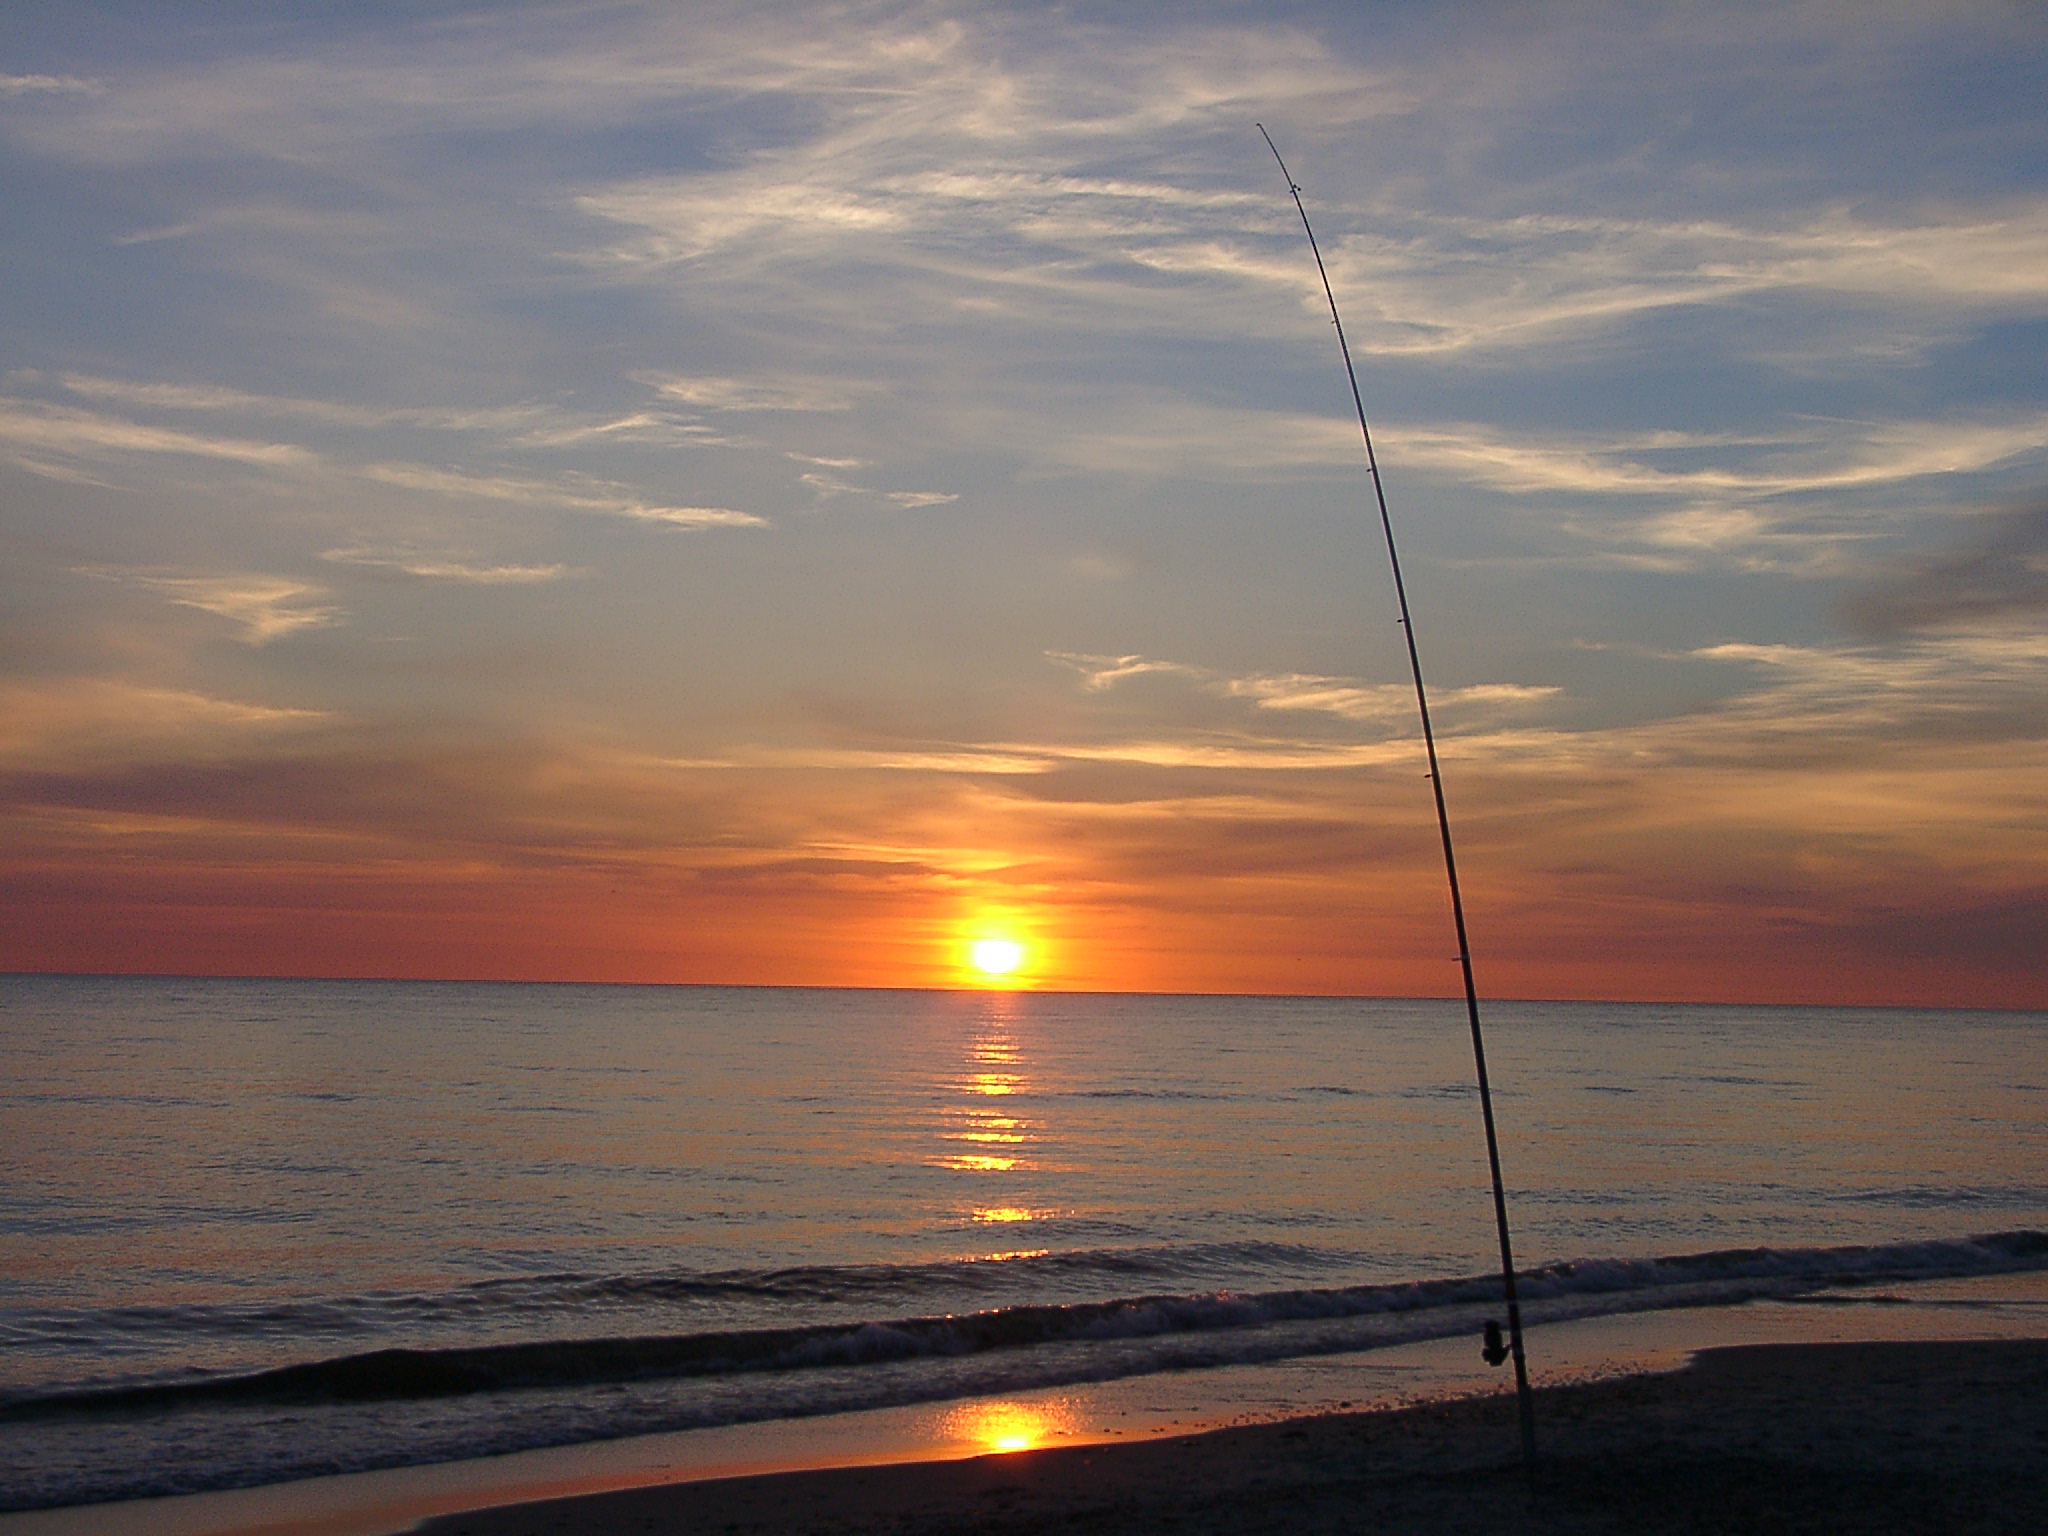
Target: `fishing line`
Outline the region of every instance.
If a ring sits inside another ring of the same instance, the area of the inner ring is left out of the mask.
[[[1255,124],[1273,153],[1301,219],[1331,313],[1361,432],[1398,604],[1399,623],[1404,632],[1439,827],[1467,1009],[1491,1178],[1509,1337],[1508,1352],[1514,1364],[1523,1460],[1533,1472],[1536,1456],[1532,1394],[1528,1376],[1507,1209],[1473,967],[1452,836],[1424,678],[1389,511],[1359,385],[1330,280],[1300,192],[1264,124]],[[1492,1347],[1499,1334],[1490,1327],[1489,1361],[1498,1363]]]

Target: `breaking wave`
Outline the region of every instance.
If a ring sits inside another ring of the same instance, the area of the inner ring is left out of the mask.
[[[1499,1299],[1497,1275],[1324,1288],[1139,1295],[1102,1301],[1000,1306],[980,1311],[777,1327],[533,1340],[444,1348],[383,1348],[240,1373],[0,1395],[0,1421],[143,1413],[203,1406],[279,1407],[378,1403],[805,1370],[1026,1351],[1048,1346],[1214,1338],[1214,1363],[1348,1350],[1457,1332],[1471,1309]],[[1518,1277],[1534,1320],[1790,1296],[1825,1287],[2048,1268],[2048,1233],[2022,1229],[1959,1240],[1805,1249],[1750,1248],[1636,1260],[1594,1259],[1547,1265]],[[533,1310],[569,1308],[610,1297],[744,1292],[816,1298],[903,1290],[913,1271],[936,1271],[940,1266],[873,1266],[861,1271],[821,1269],[690,1277],[560,1277],[550,1281],[487,1283],[518,1292],[521,1305]],[[1258,1337],[1279,1325],[1348,1320],[1402,1322],[1396,1330],[1295,1332],[1286,1340]],[[1190,1363],[1183,1351],[1162,1355],[1120,1353],[1118,1376]],[[1068,1255],[1069,1262],[1139,1273],[1161,1266],[1140,1256]]]

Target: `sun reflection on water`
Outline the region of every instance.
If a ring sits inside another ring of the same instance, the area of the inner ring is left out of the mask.
[[[1039,1139],[1036,1122],[1009,1111],[1023,1106],[983,1104],[988,1099],[1012,1099],[1031,1094],[1029,1067],[1016,1032],[1017,1012],[1015,1004],[992,1005],[978,1018],[973,1036],[964,1042],[965,1070],[946,1085],[962,1098],[938,1111],[946,1123],[937,1135],[943,1143],[964,1143],[987,1150],[949,1150],[927,1159],[928,1165],[960,1172],[988,1175],[1036,1168],[1028,1152]],[[1013,1209],[1024,1213],[1008,1219],[1031,1219],[1024,1207],[991,1202],[981,1209]]]
[[[950,1154],[934,1160],[936,1166],[961,1171],[1006,1172],[1016,1167],[1020,1159],[981,1154]]]
[[[1026,1207],[1006,1205],[1002,1206],[977,1207],[970,1214],[976,1223],[1005,1224],[1047,1219],[1055,1213],[1050,1211],[1036,1210]]]

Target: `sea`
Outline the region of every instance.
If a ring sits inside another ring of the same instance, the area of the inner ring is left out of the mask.
[[[1347,1354],[1478,1332],[1501,1308],[1494,1218],[1464,1005],[1444,1000],[398,982],[0,976],[0,1509],[21,1510],[233,1487],[635,1436]],[[2048,1270],[2048,1014],[1504,1001],[1486,1005],[1488,1045],[1521,1284],[1533,1330],[1567,1319]]]

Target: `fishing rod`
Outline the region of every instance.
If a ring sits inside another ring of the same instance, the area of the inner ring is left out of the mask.
[[[1426,689],[1388,506],[1357,378],[1330,280],[1300,192],[1264,124],[1255,124],[1273,153],[1301,219],[1327,299],[1360,426],[1397,599],[1400,625],[1404,632],[1439,827],[1467,1009],[1491,1178],[1511,1357],[1514,1365],[1523,1460],[1533,1474],[1536,1456],[1532,1394],[1527,1369],[1507,1209],[1472,960],[1449,819]],[[1500,1363],[1498,1326],[1488,1323],[1486,1356],[1490,1364]]]

